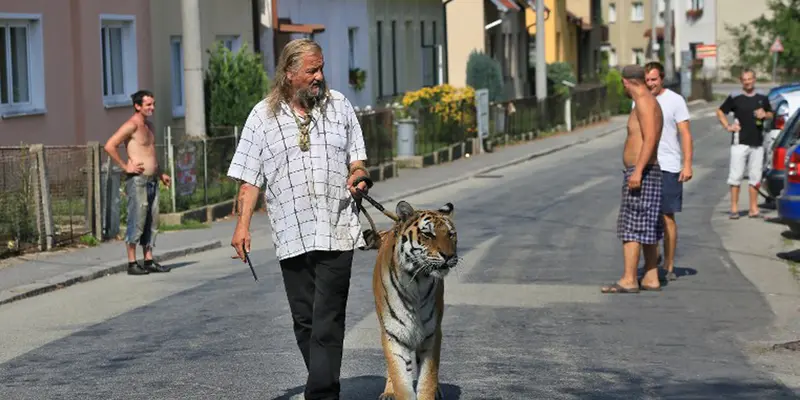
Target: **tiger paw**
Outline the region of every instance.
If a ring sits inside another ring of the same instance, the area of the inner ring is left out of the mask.
[[[382,393],[378,398],[378,400],[396,400],[394,393]]]

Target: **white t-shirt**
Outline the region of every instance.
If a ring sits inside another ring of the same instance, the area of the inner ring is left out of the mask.
[[[682,168],[681,158],[682,153],[677,126],[678,123],[689,120],[690,116],[687,104],[682,96],[666,88],[657,98],[662,110],[663,118],[663,124],[661,137],[658,148],[658,162],[662,170],[674,173],[679,173]],[[635,102],[632,107],[635,107]]]

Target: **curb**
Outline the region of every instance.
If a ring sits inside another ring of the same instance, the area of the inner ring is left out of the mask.
[[[91,281],[105,276],[126,271],[128,262],[126,258],[121,261],[114,261],[96,266],[74,271],[34,283],[22,285],[0,292],[0,305],[5,304],[50,292],[79,283]],[[172,250],[155,257],[157,261],[163,262],[188,255],[220,248],[223,243],[219,240],[213,240]]]
[[[567,144],[542,150],[505,162],[489,166],[475,172],[470,173],[448,180],[425,186],[398,194],[391,195],[385,198],[375,200],[380,203],[393,202],[411,196],[432,190],[438,188],[458,183],[486,173],[505,168],[537,158],[561,151],[565,149],[607,136],[624,128],[625,124],[612,127],[590,138],[581,138]]]

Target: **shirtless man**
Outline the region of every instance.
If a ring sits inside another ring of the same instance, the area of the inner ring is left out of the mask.
[[[153,260],[152,250],[158,230],[159,204],[159,192],[158,177],[164,185],[170,185],[170,176],[161,172],[156,158],[154,128],[148,118],[153,114],[155,102],[153,94],[145,90],[141,90],[131,95],[135,112],[112,136],[104,146],[105,151],[126,173],[125,191],[128,199],[127,208],[127,223],[126,240],[128,263],[128,275],[144,275],[153,272],[169,272],[170,268],[162,266]],[[142,245],[144,256],[144,267],[136,262],[136,244]],[[117,149],[124,142],[129,162],[123,162]]]
[[[630,114],[627,126],[628,135],[625,142],[623,155],[624,177],[621,206],[617,223],[617,235],[623,243],[624,271],[622,278],[617,282],[600,288],[603,293],[637,293],[641,290],[660,290],[657,268],[657,246],[663,235],[663,221],[660,215],[662,184],[662,174],[657,159],[657,149],[662,130],[663,118],[661,106],[645,84],[645,69],[638,65],[628,65],[622,71],[623,84],[626,93],[636,104]],[[640,283],[636,280],[639,255],[644,247],[645,265],[645,273]]]

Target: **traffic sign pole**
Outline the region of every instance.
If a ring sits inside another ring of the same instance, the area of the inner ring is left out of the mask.
[[[781,42],[780,37],[777,37],[774,42],[770,48],[770,50],[773,54],[773,58],[772,81],[776,83],[777,74],[776,74],[778,58],[778,53],[783,52],[784,48]]]

